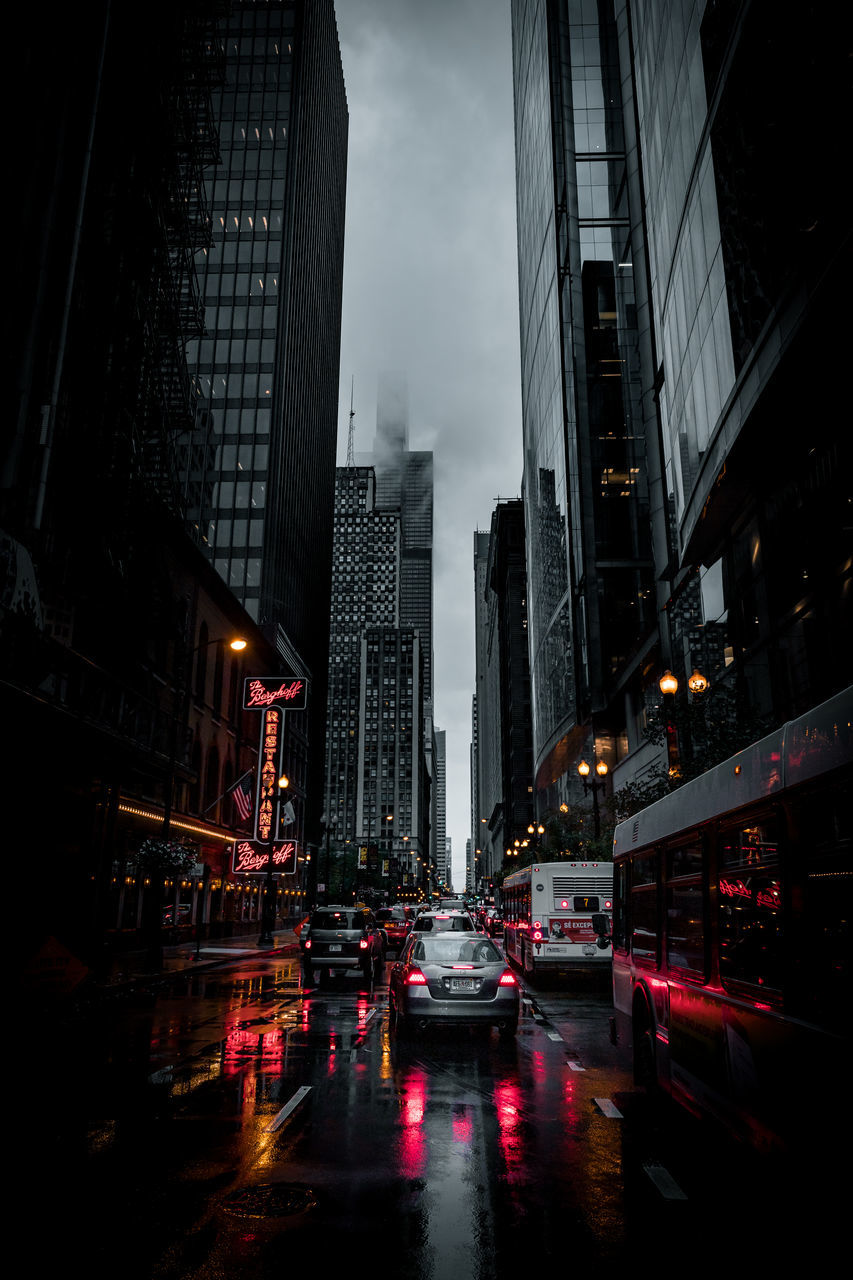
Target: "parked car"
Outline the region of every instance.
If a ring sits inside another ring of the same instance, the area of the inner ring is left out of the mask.
[[[366,978],[376,980],[383,972],[383,937],[371,911],[365,908],[332,905],[315,909],[308,924],[301,932],[302,967],[305,981],[310,982],[316,970],[322,982],[335,973],[361,971]]]
[[[503,1038],[516,1035],[520,1011],[520,993],[518,981],[493,942],[472,930],[464,932],[450,929],[434,933],[412,932],[397,962],[392,966],[389,982],[389,1015],[391,1027],[400,1038],[434,1024],[469,1025],[497,1025]]]
[[[476,927],[472,918],[469,913],[455,910],[432,910],[421,912],[412,923],[411,932],[418,933],[454,931],[459,932],[476,932]]]
[[[377,924],[384,936],[384,951],[391,949],[398,953],[408,935],[412,919],[407,915],[406,908],[401,905],[395,905],[390,907],[378,909],[375,913]]]
[[[173,904],[162,909],[162,927],[170,927],[177,924],[189,924],[191,920],[192,908],[190,904],[179,904],[176,911]]]

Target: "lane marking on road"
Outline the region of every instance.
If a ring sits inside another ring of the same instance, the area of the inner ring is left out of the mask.
[[[687,1200],[687,1196],[678,1185],[672,1176],[664,1166],[653,1162],[643,1163],[643,1168],[646,1173],[664,1198],[670,1200]]]
[[[609,1098],[595,1098],[594,1101],[602,1112],[607,1118],[623,1118],[621,1112]]]
[[[573,1071],[578,1072],[585,1072],[587,1069],[578,1062],[574,1060],[569,1059],[567,1063],[568,1067]]]
[[[547,1032],[548,1038],[554,1041],[562,1041],[562,1037],[559,1032],[552,1031]]]
[[[269,1133],[276,1131],[284,1122],[296,1107],[300,1105],[311,1091],[312,1086],[301,1086],[286,1104],[282,1107],[266,1130]]]

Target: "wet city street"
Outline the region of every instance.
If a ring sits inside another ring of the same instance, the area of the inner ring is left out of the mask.
[[[628,1262],[645,1275],[662,1254],[680,1267],[712,1252],[730,1273],[793,1255],[811,1240],[802,1197],[830,1174],[826,1168],[806,1170],[800,1188],[679,1110],[655,1107],[634,1084],[626,1051],[609,1040],[610,994],[599,985],[569,992],[563,984],[525,985],[523,1015],[515,1042],[503,1043],[495,1032],[434,1029],[398,1045],[387,1024],[387,975],[371,989],[361,977],[342,977],[306,991],[295,956],[259,954],[81,1011],[73,1021],[43,1026],[27,1109],[28,1224],[41,1275],[82,1265],[88,1275],[190,1280],[229,1276],[258,1280],[284,1275],[293,1264],[315,1276],[411,1276],[413,1280],[467,1280],[541,1273],[545,1265],[565,1275],[590,1262]],[[820,1227],[824,1244],[840,1226],[834,1213]]]

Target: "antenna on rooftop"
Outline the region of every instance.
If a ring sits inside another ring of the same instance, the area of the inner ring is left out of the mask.
[[[352,468],[355,466],[354,457],[354,422],[355,412],[353,406],[354,382],[354,375],[351,384],[351,406],[349,415],[348,436],[346,463],[346,468]]]

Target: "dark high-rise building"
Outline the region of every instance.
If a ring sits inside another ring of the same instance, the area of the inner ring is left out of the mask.
[[[523,504],[520,499],[499,504],[493,513],[490,534],[475,533],[475,583],[479,594],[476,617],[478,695],[476,701],[481,782],[478,786],[480,874],[486,892],[493,892],[494,878],[515,840],[526,840],[533,813],[530,692],[526,592],[526,573]]]
[[[198,415],[186,469],[188,520],[202,549],[253,618],[266,629],[295,673],[310,676],[309,736],[316,746],[309,778],[309,804],[319,819],[324,728],[336,438],[348,117],[333,0],[235,0],[219,28],[225,51],[224,78],[213,94],[213,116],[220,138],[220,163],[207,174],[213,242],[197,263],[207,332],[187,348]]]
[[[277,656],[230,591],[218,580],[184,530],[177,440],[188,438],[195,412],[183,354],[202,330],[193,260],[211,234],[202,176],[218,155],[209,97],[223,70],[212,6],[155,0],[141,12],[123,5],[54,6],[15,12],[16,102],[33,132],[10,140],[9,167],[16,188],[16,255],[10,266],[8,355],[16,378],[16,414],[1,460],[0,709],[7,745],[8,836],[13,848],[37,850],[39,913],[30,941],[98,965],[112,944],[138,938],[140,926],[161,925],[155,897],[163,889],[186,894],[187,919],[208,922],[243,896],[221,890],[235,824],[223,793],[252,763],[240,703],[241,661],[224,643],[238,634],[249,641],[254,660],[276,669]],[[193,867],[176,885],[166,871],[178,843]],[[151,841],[163,875],[153,876],[144,850]]]
[[[590,732],[604,731],[609,705],[620,700],[622,676],[655,626],[637,299],[634,286],[634,245],[629,197],[631,156],[625,134],[616,24],[612,5],[572,0],[514,0],[512,11],[514,61],[525,510],[535,783],[543,804],[554,805],[572,786],[575,756]]]
[[[397,507],[379,508],[376,504],[376,477],[372,467],[343,467],[336,470],[335,517],[327,724],[325,806],[329,857],[357,844],[375,852],[367,869],[374,889],[415,896],[428,855],[430,824],[424,721],[424,663],[419,632],[400,624],[402,542],[401,513]]]
[[[837,183],[837,155],[850,102],[849,49],[825,24],[823,6],[813,3],[768,12],[760,5],[736,2],[669,6],[659,2],[627,6],[623,60],[635,85],[637,137],[643,164],[650,295],[662,453],[661,468],[673,542],[663,628],[666,662],[683,682],[697,665],[716,691],[730,690],[733,703],[777,724],[804,712],[848,684],[847,662],[853,643],[850,510],[851,441],[849,397],[826,367],[827,335],[844,347],[850,336],[850,208]]]
[[[373,453],[361,457],[360,462],[374,467],[376,475],[376,507],[400,510],[402,535],[400,593],[400,624],[418,628],[425,660],[425,697],[432,702],[432,629],[433,599],[432,559],[433,539],[433,455],[431,451],[413,451],[409,449],[409,425],[407,388],[404,376],[385,373],[380,379],[377,407],[377,422]]]
[[[676,772],[735,749],[735,739],[803,712],[846,685],[845,656],[852,646],[849,411],[836,379],[823,373],[827,335],[848,336],[850,214],[838,192],[835,164],[850,93],[843,41],[833,41],[817,4],[772,11],[748,2],[513,0],[520,303],[535,785],[540,810],[572,797],[577,761],[592,749],[609,763],[614,787],[667,767]],[[646,732],[661,702],[659,679],[667,667],[681,680],[677,711],[695,727],[669,738],[669,753]],[[686,691],[696,668],[710,686],[703,695]]]

